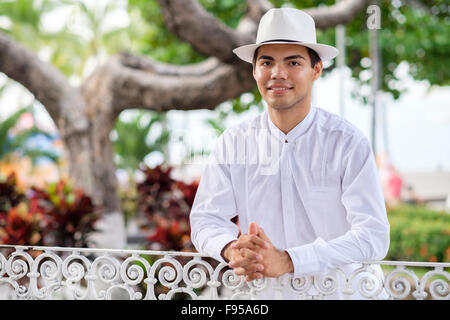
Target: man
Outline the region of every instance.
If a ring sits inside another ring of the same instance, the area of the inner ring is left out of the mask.
[[[370,144],[361,131],[343,119],[319,108],[311,107],[311,94],[314,81],[320,77],[323,67],[322,61],[334,58],[339,52],[331,46],[316,43],[314,19],[304,12],[290,8],[270,9],[260,20],[256,43],[237,48],[232,51],[245,61],[253,64],[253,74],[260,92],[267,105],[267,111],[255,118],[228,129],[220,136],[202,176],[190,216],[193,243],[198,250],[228,264],[237,275],[245,276],[247,281],[268,277],[279,277],[289,273],[297,277],[328,273],[338,268],[349,274],[361,265],[356,262],[379,260],[385,258],[389,245],[389,227],[380,183]],[[238,227],[230,220],[237,215],[242,232],[240,236]],[[286,290],[284,298],[294,298]],[[343,298],[338,291],[332,298]],[[378,267],[378,277],[382,276]]]

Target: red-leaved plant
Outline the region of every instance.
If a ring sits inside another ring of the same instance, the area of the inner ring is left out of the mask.
[[[20,204],[12,208],[4,214],[4,219],[0,228],[0,243],[11,245],[42,245],[42,237],[41,216],[30,211],[26,203],[20,203]]]
[[[72,247],[89,247],[88,235],[95,231],[94,225],[100,215],[99,208],[95,207],[90,197],[85,194],[81,189],[74,189],[66,182],[62,180],[48,185],[45,191],[34,187],[24,193],[18,192],[15,182],[15,178],[10,176],[6,182],[0,183],[0,197],[2,201],[0,205],[0,243],[16,245],[38,245]]]
[[[137,185],[139,196],[139,211],[145,218],[144,222],[141,227],[151,230],[151,235],[146,239],[150,241],[149,247],[159,250],[194,251],[190,236],[190,229],[189,216],[198,186],[197,180],[189,184],[173,179],[171,176],[172,167],[163,168],[161,165],[154,168],[143,167],[142,170],[145,175],[145,179]]]
[[[0,226],[2,223],[2,219],[6,218],[6,213],[12,208],[19,204],[19,203],[25,199],[25,195],[17,186],[17,180],[14,172],[7,177],[5,181],[0,181]]]
[[[45,191],[40,190],[36,188],[32,188],[30,192],[30,205],[33,210],[41,212],[43,216],[44,232],[44,244],[52,246],[77,247],[90,247],[88,237],[91,233],[96,231],[95,226],[95,222],[100,218],[100,208],[94,206],[92,199],[88,196],[80,189],[75,189],[63,180],[50,184]]]

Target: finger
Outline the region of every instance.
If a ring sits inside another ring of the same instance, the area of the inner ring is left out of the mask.
[[[257,235],[259,227],[255,222],[250,222],[248,232],[248,234],[253,235]]]
[[[241,256],[237,257],[236,257],[228,263],[228,266],[233,269],[242,267],[243,268],[252,263],[249,259],[245,258],[244,258]]]
[[[253,272],[255,273],[247,274],[245,279],[247,282],[252,281],[258,279],[262,279],[263,277],[262,273],[257,272]]]
[[[254,235],[246,235],[241,237],[238,241],[233,244],[232,243],[232,248],[235,249],[248,248],[252,250],[258,249],[256,247],[258,246],[262,248],[268,248],[268,245],[265,240],[264,241],[261,237]]]
[[[240,254],[244,257],[253,261],[261,261],[263,260],[263,256],[254,251],[247,248],[244,248],[240,249]]]
[[[255,235],[251,235],[250,241],[255,245],[262,248],[269,248],[269,244],[267,243],[268,237],[267,240]]]
[[[245,259],[237,259],[229,262],[228,266],[234,270],[239,269],[245,269],[247,273],[250,272],[264,271],[264,265],[259,263],[255,263],[255,261],[251,261],[248,259],[243,258]]]
[[[240,236],[237,241],[232,244],[232,248],[233,247],[237,244],[249,247],[254,244],[255,241],[258,241],[259,236],[255,234],[253,235],[248,234],[244,234]]]
[[[231,268],[235,268],[242,267],[248,270],[256,271],[261,269],[257,266],[263,266],[262,264],[258,263],[258,262],[262,260],[248,259],[250,258],[239,256],[241,257],[237,257],[229,262],[228,265]]]
[[[247,276],[251,279],[262,278],[262,272],[264,268],[262,265],[252,265],[252,267],[242,267],[234,268],[233,271],[236,275],[243,276]]]
[[[248,265],[233,268],[233,272],[237,275],[249,275],[255,273],[260,273],[264,270],[264,266],[260,264],[246,264]]]
[[[233,271],[236,275],[247,275],[247,271],[244,268],[240,267],[238,268],[234,268]]]
[[[261,227],[258,227],[258,234],[261,238],[267,242],[270,242],[270,240],[267,236],[264,231]]]

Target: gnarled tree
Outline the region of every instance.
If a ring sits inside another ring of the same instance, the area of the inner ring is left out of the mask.
[[[253,42],[256,37],[257,24],[262,15],[272,6],[266,0],[247,0],[248,10],[236,29],[228,27],[207,11],[195,0],[159,0],[166,27],[183,41],[190,43],[195,50],[209,58],[202,62],[189,65],[172,65],[129,53],[123,53],[112,57],[103,65],[98,68],[78,87],[73,87],[59,70],[10,37],[0,32],[0,71],[27,88],[45,107],[58,129],[68,154],[70,175],[75,185],[81,187],[94,198],[95,203],[103,206],[106,214],[120,216],[121,209],[118,196],[112,145],[110,133],[120,112],[128,108],[141,108],[155,111],[206,109],[213,109],[222,102],[236,97],[255,88],[250,65],[239,60],[231,51],[235,47]],[[345,0],[331,6],[307,9],[314,19],[318,28],[327,28],[346,23],[367,6],[365,0]],[[124,245],[124,233],[118,234],[110,229],[105,229],[112,237],[100,246],[119,247]],[[120,231],[124,224],[120,219],[112,222],[110,227]]]

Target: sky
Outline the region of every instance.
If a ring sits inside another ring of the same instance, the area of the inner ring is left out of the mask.
[[[450,171],[450,87],[436,87],[430,89],[426,81],[414,81],[407,73],[408,64],[400,64],[397,69],[401,85],[408,90],[395,102],[391,96],[386,94],[382,96],[382,102],[385,107],[386,129],[388,133],[388,145],[387,150],[391,161],[399,171],[430,171],[441,170]],[[372,112],[370,106],[365,106],[351,97],[351,91],[356,85],[354,80],[350,76],[350,70],[346,69],[341,71],[336,70],[316,81],[313,93],[312,105],[334,113],[339,114],[359,128],[370,138]],[[184,140],[193,149],[203,148],[207,150],[211,148],[217,137],[209,126],[204,123],[207,118],[213,116],[212,111],[202,110],[186,112],[173,110],[168,112],[169,124],[175,129],[175,134],[184,135]],[[4,94],[0,98],[0,119],[3,119],[21,106],[32,100],[32,96],[19,85],[14,85]],[[64,11],[59,11],[48,15],[44,20],[44,24],[48,30],[56,30],[61,27],[64,20]],[[121,26],[127,25],[127,17],[118,5],[118,10],[114,11],[106,20],[105,28],[114,28],[114,23],[120,22]],[[54,126],[45,110],[41,107],[36,107],[37,123],[45,129],[54,130]],[[227,125],[231,126],[257,115],[261,112],[256,107],[238,116],[234,116],[227,118]],[[171,157],[174,163],[180,162],[184,151],[180,143],[176,142],[175,136],[170,146]],[[162,160],[157,155],[146,159],[149,165],[153,165]],[[344,102],[344,113],[340,114],[339,95],[343,94]],[[0,85],[5,82],[6,77],[0,73]],[[339,84],[341,78],[339,72],[341,72],[344,80],[343,89]],[[73,21],[74,26],[80,25],[82,21]],[[80,26],[80,33],[84,32]],[[380,149],[386,149],[384,145]]]

